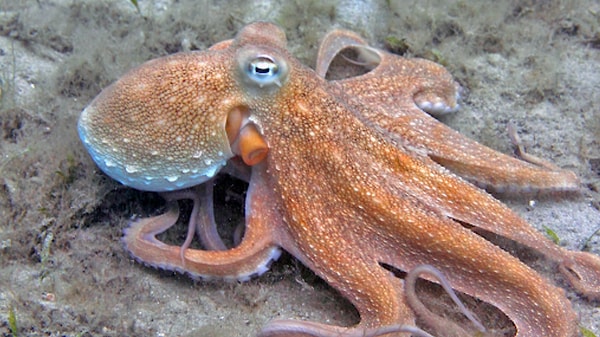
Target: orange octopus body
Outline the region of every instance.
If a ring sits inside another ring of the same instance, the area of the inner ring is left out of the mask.
[[[173,225],[178,216],[175,208],[162,216],[139,220],[126,230],[125,246],[138,260],[157,267],[181,271],[197,277],[212,276],[243,280],[263,272],[283,247],[352,302],[360,314],[359,324],[349,328],[309,322],[273,321],[265,327],[260,336],[376,336],[383,326],[415,325],[415,311],[405,298],[403,281],[381,265],[407,272],[422,264],[432,265],[445,274],[453,288],[496,306],[512,320],[519,336],[577,337],[577,318],[563,292],[517,259],[462,225],[489,231],[531,247],[558,263],[561,271],[577,290],[592,298],[600,298],[600,258],[592,254],[568,251],[552,243],[499,201],[466,180],[499,189],[577,190],[579,182],[572,172],[508,157],[474,142],[436,121],[427,113],[444,113],[457,109],[458,87],[444,68],[432,62],[400,58],[370,47],[352,32],[336,31],[326,36],[320,51],[316,72],[297,61],[285,50],[285,34],[273,24],[256,23],[246,26],[234,40],[225,41],[204,52],[180,54],[153,61],[122,78],[100,96],[83,112],[79,127],[84,143],[103,170],[123,183],[150,190],[165,191],[205,183],[235,155],[241,156],[250,171],[245,233],[239,245],[229,249],[209,242],[205,250],[187,248],[201,217],[191,217],[189,238],[182,247],[167,245],[154,237]],[[337,81],[324,78],[332,59],[346,48],[354,49],[373,69],[366,74]],[[210,242],[220,239],[209,231],[199,234]],[[428,328],[440,333],[445,319]],[[400,335],[399,329],[384,336]]]

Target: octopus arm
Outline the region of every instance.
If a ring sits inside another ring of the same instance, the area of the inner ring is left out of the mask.
[[[559,270],[569,281],[573,287],[585,296],[595,299],[600,298],[600,258],[596,255],[585,252],[570,251],[555,244],[503,204],[490,195],[465,181],[456,177],[433,162],[424,160],[423,163],[429,163],[420,169],[438,171],[433,175],[420,173],[429,178],[420,186],[414,186],[412,190],[417,192],[424,201],[430,204],[434,204],[445,216],[502,236],[534,249],[559,264]],[[431,189],[437,191],[435,194],[430,193]]]
[[[462,177],[483,187],[499,192],[536,191],[578,191],[579,181],[573,172],[562,170],[541,160],[531,163],[516,159],[493,150],[470,139],[451,129],[432,117],[456,111],[459,107],[460,88],[446,69],[438,64],[423,59],[402,57],[371,47],[358,34],[343,30],[334,30],[325,36],[320,47],[315,70],[319,76],[325,77],[333,60],[345,50],[350,49],[355,51],[357,60],[352,62],[367,68],[369,72],[329,83],[340,86],[337,94],[345,97],[359,118],[380,131],[388,139],[428,155],[435,161]]]
[[[195,278],[209,279],[215,277],[231,280],[245,281],[256,275],[260,275],[268,270],[270,263],[278,258],[281,252],[275,241],[282,241],[278,236],[278,231],[273,229],[281,221],[272,206],[271,193],[259,182],[259,177],[252,180],[247,195],[245,234],[240,244],[232,249],[219,251],[211,250],[186,249],[181,259],[181,246],[169,245],[156,239],[156,235],[166,230],[175,224],[178,216],[177,203],[172,203],[170,210],[166,213],[156,217],[142,219],[134,223],[126,230],[123,240],[126,247],[134,257],[143,263],[159,268],[186,273]],[[263,209],[272,211],[256,212]]]
[[[292,240],[280,244],[349,299],[357,308],[361,317],[360,323],[348,331],[392,324],[413,324],[414,316],[405,300],[403,283],[379,264],[383,262],[406,272],[421,264],[433,265],[445,274],[454,288],[498,307],[514,322],[519,336],[575,336],[577,332],[575,315],[564,293],[517,259],[448,217],[430,196],[435,194],[426,178],[439,174],[426,164],[391,147],[376,154],[369,150],[369,143],[377,139],[356,125],[358,137],[351,144],[329,139],[337,144],[316,144],[308,149],[314,157],[320,160],[299,168],[272,157],[278,164],[278,173],[274,175],[275,187],[282,195],[282,213],[291,215],[287,222]],[[302,180],[280,179],[298,171],[309,172]],[[327,181],[328,192],[324,194],[322,181]],[[446,171],[448,179],[460,180]],[[357,165],[357,163],[374,163],[371,165]],[[294,152],[295,146],[288,149]]]

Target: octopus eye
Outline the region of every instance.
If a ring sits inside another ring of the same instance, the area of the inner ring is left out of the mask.
[[[247,73],[250,80],[256,83],[261,88],[267,85],[274,84],[281,88],[280,75],[280,70],[278,65],[271,57],[267,56],[259,56],[252,60],[248,64]]]
[[[260,55],[242,59],[246,60],[241,62],[240,66],[243,71],[243,75],[246,79],[246,81],[252,83],[260,88],[268,87],[274,85],[281,87],[284,80],[287,75],[287,66],[284,61],[268,55]]]

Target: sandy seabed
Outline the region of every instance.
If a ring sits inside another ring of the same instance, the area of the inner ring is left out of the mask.
[[[139,1],[139,10],[130,1],[0,0],[0,268],[0,333],[11,336],[8,320],[10,310],[15,313],[20,336],[252,336],[272,318],[293,318],[349,325],[359,319],[351,305],[293,258],[284,255],[267,274],[245,283],[195,282],[186,276],[146,267],[132,260],[120,242],[121,233],[133,217],[153,215],[165,210],[159,196],[125,188],[102,174],[87,155],[75,132],[78,115],[98,92],[131,68],[150,59],[185,50],[204,49],[219,41],[232,38],[243,25],[260,19],[275,22],[285,29],[292,52],[308,65],[313,65],[320,38],[329,30],[340,27],[356,31],[378,48],[391,48],[384,42],[391,37],[407,42],[409,56],[426,57],[445,64],[465,89],[461,111],[443,118],[443,122],[486,145],[507,154],[512,151],[505,125],[513,122],[529,152],[575,172],[582,180],[582,193],[576,196],[505,197],[501,199],[541,231],[548,227],[557,233],[561,245],[576,250],[584,248],[600,255],[600,235],[593,235],[600,227],[600,3],[592,0],[560,1],[391,1],[383,2],[333,1],[250,2],[246,1]],[[565,289],[580,317],[580,324],[600,336],[600,303],[587,301],[576,295],[542,258],[526,254],[518,256]],[[217,193],[219,220],[227,231],[240,219],[244,189],[237,181],[221,179]],[[169,235],[175,242],[185,235],[182,225],[180,232]]]

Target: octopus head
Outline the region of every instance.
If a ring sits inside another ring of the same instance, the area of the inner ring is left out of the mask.
[[[278,52],[278,48],[285,45],[285,36],[281,30],[270,32],[252,27],[241,32],[233,42],[208,51],[181,53],[149,61],[125,74],[122,78],[103,90],[82,112],[78,124],[78,130],[81,140],[95,162],[106,174],[125,185],[142,190],[162,192],[181,189],[203,183],[211,178],[235,155],[239,155],[246,164],[252,166],[264,160],[268,152],[268,146],[252,116],[252,105],[273,94],[285,83],[289,72],[284,58]]]

